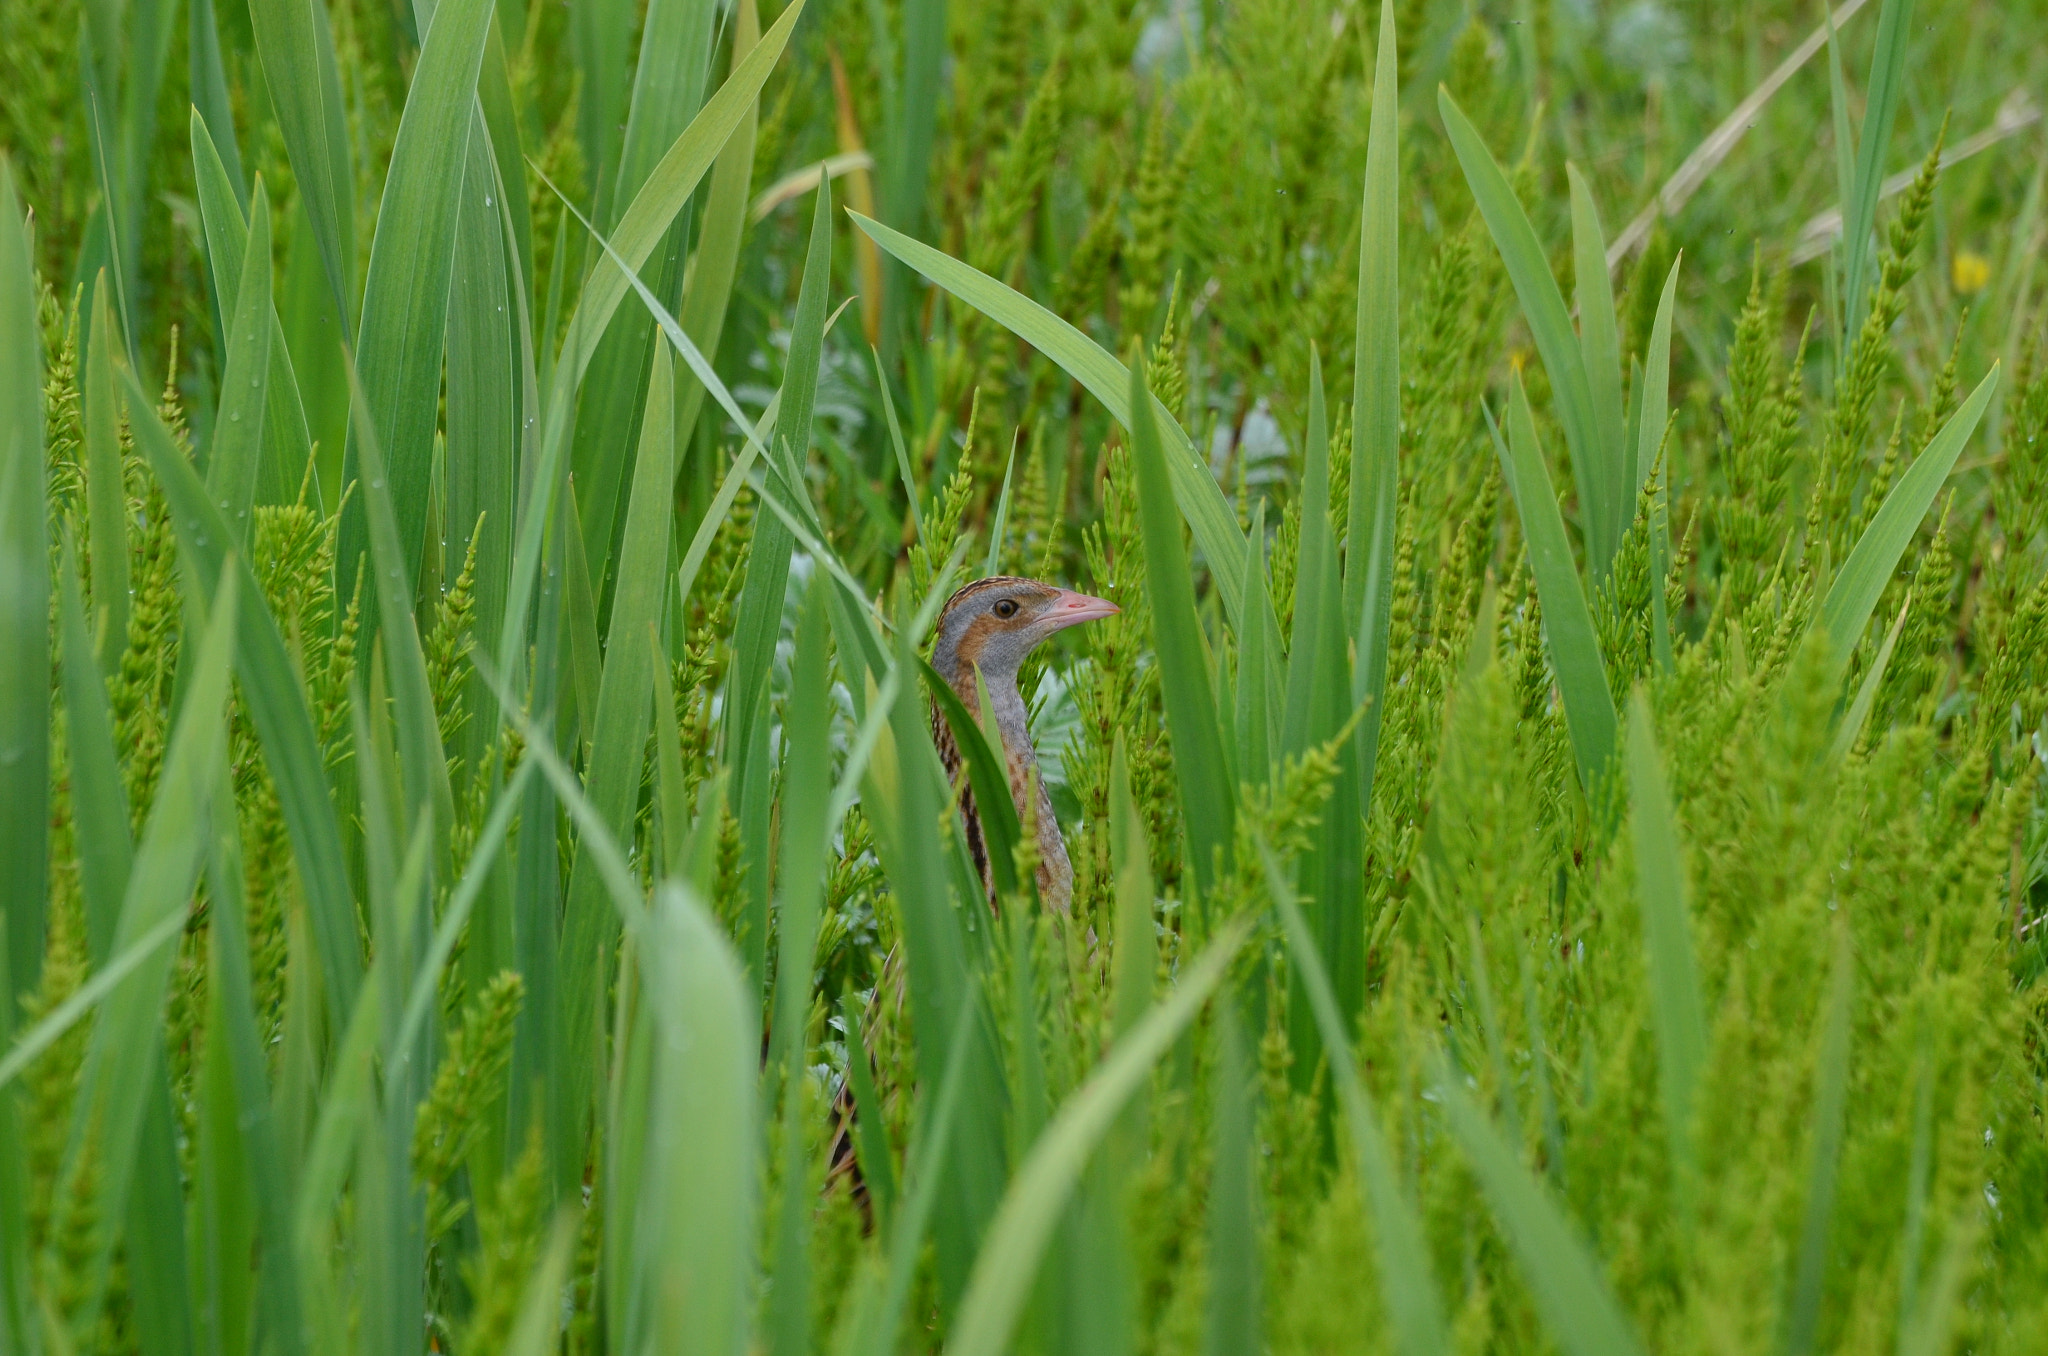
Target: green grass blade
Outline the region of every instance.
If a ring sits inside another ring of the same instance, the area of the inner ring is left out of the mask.
[[[966,1075],[974,1006],[966,1004],[953,1026],[947,1059],[934,1096],[929,1091],[906,1162],[904,1207],[889,1233],[887,1268],[879,1288],[860,1292],[854,1299],[859,1308],[846,1330],[847,1340],[840,1344],[841,1356],[893,1356],[923,1249],[924,1238],[938,1204]],[[870,1308],[869,1295],[879,1296]]]
[[[272,320],[269,206],[259,175],[228,338],[215,431],[207,457],[206,480],[209,497],[219,506],[234,535],[231,541],[245,554],[249,548],[260,459],[263,451]]]
[[[1158,948],[1153,919],[1154,892],[1145,828],[1131,796],[1129,771],[1121,733],[1113,746],[1110,780],[1110,841],[1116,904],[1114,953],[1115,957],[1114,1031],[1120,1038],[1135,1027],[1153,1002],[1153,983],[1158,966]]]
[[[15,828],[0,835],[0,910],[4,910],[9,973],[6,994],[10,1020],[20,997],[33,989],[43,961],[46,908],[50,692],[48,538],[46,511],[42,339],[38,323],[31,247],[9,160],[0,155],[0,797]]]
[[[473,120],[465,159],[446,323],[445,429],[440,587],[453,586],[475,536],[473,643],[482,654],[496,653],[502,619],[518,481],[522,385],[513,323],[516,312],[508,280],[515,276],[502,209],[495,205],[505,199],[487,128]],[[470,718],[459,742],[469,768],[482,766],[497,725],[484,684],[468,684]]]
[[[1289,951],[1300,975],[1323,1040],[1361,1178],[1366,1208],[1373,1221],[1380,1283],[1402,1356],[1435,1356],[1450,1349],[1421,1219],[1401,1184],[1369,1093],[1358,1076],[1347,1028],[1311,932],[1277,860],[1260,844],[1265,881],[1284,926]]]
[[[1707,1055],[1707,1027],[1692,945],[1684,867],[1680,854],[1667,779],[1657,745],[1647,695],[1639,688],[1631,701],[1628,761],[1634,826],[1634,843],[1653,1025],[1659,1052],[1659,1083],[1673,1168],[1674,1194],[1684,1212],[1691,1208],[1695,1155],[1692,1142],[1695,1100]]]
[[[1221,844],[1226,855],[1233,836],[1234,806],[1193,593],[1192,574],[1172,493],[1167,458],[1151,413],[1154,403],[1145,386],[1143,362],[1134,362],[1129,372],[1129,409],[1141,412],[1133,427],[1132,448],[1137,480],[1148,598],[1152,609],[1162,694],[1189,839],[1197,845]],[[1215,886],[1217,864],[1207,852],[1192,853],[1194,872],[1203,896]],[[1217,562],[1242,558],[1242,535],[1238,535],[1236,556],[1212,555]]]
[[[748,103],[713,167],[699,230],[699,239],[680,306],[679,321],[701,351],[714,356],[718,351],[734,285],[746,220],[758,136],[759,100]],[[734,16],[730,73],[735,74],[762,38],[755,0],[741,0]],[[676,422],[679,447],[687,447],[706,392],[693,375],[679,378]]]
[[[209,813],[229,810],[211,803],[226,755],[225,707],[236,628],[237,577],[224,575],[199,644],[157,790],[130,873],[114,943],[116,953],[125,952],[170,917],[184,918],[205,853]],[[96,1209],[101,1220],[128,1220],[131,1190],[149,1183],[151,1168],[143,1162],[155,1145],[146,1130],[151,1101],[163,1086],[161,1027],[173,953],[156,948],[107,996],[90,1036],[73,1117],[67,1172],[73,1169],[90,1135],[100,1167]],[[76,1311],[89,1323],[97,1318],[104,1296],[115,1230],[100,1231],[80,1273],[82,1295]],[[131,1229],[131,1249],[152,1246]]]
[[[558,1210],[545,1248],[528,1283],[504,1356],[549,1356],[559,1350],[558,1338],[564,1316],[561,1299],[579,1233],[580,1213],[565,1205]]]
[[[1515,1149],[1491,1123],[1454,1075],[1440,1079],[1434,1090],[1455,1139],[1459,1142],[1528,1281],[1529,1293],[1553,1340],[1569,1356],[1635,1356],[1643,1348],[1603,1277],[1597,1258],[1539,1182],[1520,1162]]]
[[[1822,1021],[1815,1077],[1810,1166],[1792,1287],[1786,1301],[1779,1349],[1786,1356],[1805,1356],[1814,1349],[1829,1253],[1829,1235],[1834,1210],[1848,1091],[1855,967],[1847,928],[1839,921],[1834,933],[1833,960]]]
[[[856,212],[848,212],[858,226],[884,250],[1039,350],[1095,396],[1118,422],[1135,435],[1128,374],[1121,363],[1076,328],[1004,284],[935,249]],[[1244,540],[1233,509],[1178,421],[1155,399],[1150,401],[1157,424],[1153,436],[1171,441],[1171,451],[1164,457],[1173,499],[1186,516],[1200,550],[1216,567],[1214,582],[1234,622],[1240,611],[1237,571],[1229,566],[1242,559]]]
[[[1632,455],[1626,489],[1630,514],[1638,493],[1652,471],[1665,438],[1670,415],[1669,394],[1672,330],[1675,317],[1676,288],[1683,257],[1681,253],[1668,272],[1655,315],[1643,368],[1637,443]]]
[[[127,500],[120,437],[120,408],[111,344],[91,344],[85,356],[85,379],[80,393],[83,420],[89,541],[106,544],[119,543],[121,549],[102,549],[91,552],[93,619],[88,635],[92,637],[102,674],[113,677],[126,647],[131,586],[127,542]],[[108,286],[103,272],[94,288],[93,333],[111,336],[115,331]]]
[[[186,920],[182,912],[165,916],[91,973],[84,983],[28,1030],[18,1035],[0,1063],[0,1088],[4,1088],[89,1013],[139,967],[152,960],[154,953],[181,934]]]
[[[1003,544],[1006,536],[1017,450],[1014,441],[1006,464],[994,516],[990,523],[988,549],[984,574],[991,576],[1001,573],[1001,563]]]
[[[1882,0],[1872,55],[1864,115],[1858,134],[1852,196],[1844,198],[1844,336],[1853,337],[1861,330],[1873,275],[1873,236],[1876,213],[1885,172],[1885,158],[1903,91],[1907,47],[1910,40],[1912,0]]]
[[[1264,568],[1264,500],[1253,510],[1253,523],[1247,538],[1242,588],[1245,611],[1239,638],[1239,655],[1235,691],[1235,735],[1238,747],[1238,770],[1241,781],[1254,786],[1266,784],[1277,764],[1281,746],[1279,717],[1282,710],[1280,668],[1281,649],[1278,624]]]
[[[911,1018],[919,1032],[961,1033],[955,1041],[920,1039],[914,1047],[918,1080],[927,1088],[940,1085],[955,1047],[965,1045],[963,1076],[971,1107],[983,1108],[1002,1082],[992,1034],[979,1020],[985,1010],[969,925],[986,930],[972,904],[982,890],[956,834],[941,837],[940,822],[951,797],[930,735],[929,708],[908,680],[898,686],[892,706],[874,702],[874,709],[888,712],[889,734],[875,745],[863,786],[862,805],[875,831],[878,855],[899,901]],[[972,1114],[953,1137],[945,1184],[936,1204],[934,1226],[942,1307],[950,1311],[965,1287],[975,1247],[997,1205],[1006,1172],[1001,1122]],[[917,671],[908,628],[898,628],[896,672]]]
[[[392,150],[364,285],[359,344],[353,349],[363,406],[351,419],[344,483],[362,474],[366,430],[380,442],[408,593],[419,576],[442,384],[443,350],[461,193],[477,83],[492,8],[491,0],[439,0],[421,49]],[[337,594],[350,594],[358,560],[370,543],[364,496],[357,494],[345,504],[337,549]],[[361,643],[366,651],[379,627],[377,615],[365,613]]]
[[[888,1234],[895,1216],[897,1186],[879,1093],[875,1085],[871,1051],[863,1035],[862,1005],[853,994],[841,1002],[848,1059],[848,1077],[854,1096],[858,1160],[873,1211],[877,1233]]]
[[[661,1232],[643,1283],[647,1287],[655,1351],[726,1353],[746,1351],[753,1305],[753,1260],[757,1243],[755,1073],[759,1058],[759,1020],[750,980],[722,928],[683,886],[671,882],[658,890],[641,951],[645,990],[665,1039],[656,1070],[655,1120],[649,1136],[656,1151],[654,1187],[646,1199],[660,1202]]]
[[[922,497],[905,442],[887,377],[879,353],[871,347],[871,354],[874,359],[877,383],[900,479],[903,486],[916,539],[921,545],[926,538],[921,505]]]
[[[424,1029],[438,995],[441,976],[462,937],[463,929],[486,887],[498,853],[502,850],[528,782],[536,775],[534,763],[522,763],[498,798],[478,834],[468,862],[445,903],[431,939],[414,972],[393,1045],[397,1050],[411,1049]]]
[[[227,1122],[220,1127],[232,1150],[220,1167],[248,1197],[251,1227],[219,1258],[224,1297],[234,1297],[213,1317],[224,1323],[242,1323],[248,1302],[250,1242],[260,1238],[262,1250],[256,1289],[266,1345],[284,1354],[305,1349],[297,1270],[291,1263],[290,1184],[275,1125],[266,1054],[255,1013],[239,827],[231,815],[215,815],[212,822],[211,901],[208,934],[208,1038],[205,1049],[217,1110]],[[233,805],[232,785],[224,765],[218,775],[213,804]]]
[[[1448,92],[1440,89],[1437,104],[1465,177],[1503,261],[1551,383],[1558,416],[1567,436],[1592,576],[1602,578],[1614,544],[1603,535],[1613,512],[1607,502],[1609,489],[1618,481],[1619,440],[1610,445],[1602,430],[1603,414],[1595,402],[1580,344],[1542,246],[1500,166]]]
[[[1563,701],[1567,724],[1582,785],[1589,788],[1606,767],[1615,746],[1617,718],[1590,612],[1574,563],[1524,390],[1517,374],[1511,390],[1508,437],[1509,484],[1520,515],[1531,568],[1542,610],[1544,635]]]
[[[1385,700],[1393,582],[1400,431],[1399,311],[1399,96],[1395,6],[1382,4],[1362,208],[1353,405],[1353,469],[1347,518],[1345,616],[1357,619],[1352,701],[1366,704],[1357,735],[1361,815],[1369,814]]]
[[[808,1356],[810,1349],[810,1224],[815,1205],[807,1186],[812,1136],[805,1118],[811,1107],[804,1093],[809,1050],[807,1031],[826,861],[832,749],[828,602],[831,580],[814,573],[797,635],[791,693],[784,721],[785,760],[780,811],[781,865],[778,882],[777,990],[769,1068],[781,1068],[783,1093],[782,1196],[774,1275],[777,1300],[772,1306],[770,1350],[780,1356]]]
[[[609,834],[629,842],[637,806],[651,717],[649,706],[654,655],[640,640],[661,620],[665,601],[666,569],[673,516],[671,493],[674,459],[673,362],[662,344],[651,367],[647,405],[617,572],[617,583],[602,671],[595,697],[585,791]],[[605,886],[590,853],[581,851],[571,871],[562,933],[563,1029],[574,1033],[596,1029],[602,997],[597,986],[601,970],[617,941],[616,919],[604,901]],[[582,1107],[592,1092],[594,1070],[585,1062],[567,1072],[574,1107]]]
[[[248,202],[247,180],[232,129],[232,111],[212,0],[193,0],[189,12],[188,46],[189,76],[193,118],[224,129],[218,155],[239,207],[246,213]]]
[[[1895,648],[1910,611],[1911,597],[1910,591],[1908,596],[1863,679],[1849,708],[1842,719],[1831,748],[1831,757],[1838,760],[1847,757],[1858,741],[1874,707]]]
[[[1606,242],[1597,207],[1577,166],[1567,164],[1573,229],[1575,294],[1579,322],[1581,362],[1585,373],[1601,449],[1600,466],[1612,476],[1603,486],[1601,503],[1606,516],[1598,534],[1605,553],[1594,566],[1594,578],[1602,577],[1634,510],[1634,450],[1627,446],[1620,345],[1616,325],[1612,286],[1605,262]]]
[[[1996,392],[2001,370],[1996,364],[1900,477],[1849,554],[1830,587],[1812,624],[1822,626],[1832,643],[1830,681],[1838,681],[1847,668],[1871,614],[1904,553]]]
[[[263,430],[263,451],[257,485],[258,503],[288,503],[296,500],[312,450],[311,437],[291,356],[274,299],[269,319],[269,372]],[[239,303],[240,269],[247,247],[248,225],[239,190],[210,133],[210,129],[195,108],[190,127],[194,173],[216,305],[223,319],[235,313]]]
[[[202,587],[215,586],[225,570],[239,579],[239,596],[248,599],[237,632],[237,667],[242,705],[254,724],[279,798],[312,921],[330,1019],[339,1030],[354,1006],[362,965],[357,929],[357,912],[322,753],[291,658],[246,561],[226,555],[231,533],[190,464],[181,455],[132,372],[121,373],[136,445],[149,462],[171,508],[182,550],[196,566]]]
[[[655,711],[655,770],[656,840],[660,846],[659,880],[680,876],[686,857],[690,824],[673,669],[657,627],[650,625],[648,632],[652,667],[652,687]]]
[[[1250,920],[1241,918],[1221,929],[1215,941],[1182,969],[1177,986],[1113,1047],[1105,1059],[1062,1107],[1012,1181],[980,1251],[946,1347],[949,1356],[995,1356],[1008,1350],[1015,1323],[1033,1286],[1045,1248],[1092,1153],[1162,1054],[1177,1040],[1227,973],[1228,966],[1250,932]]]
[[[252,0],[248,8],[266,90],[312,230],[335,311],[341,316],[344,343],[353,341],[354,297],[353,173],[347,120],[342,104],[340,79],[326,7],[315,0]]]
[[[736,805],[739,809],[743,856],[747,864],[747,932],[742,952],[757,983],[764,977],[771,863],[766,788],[771,772],[758,752],[765,748],[769,672],[780,633],[785,589],[795,538],[776,514],[756,516],[747,569],[736,611],[727,716]],[[766,461],[773,466],[779,448],[796,457],[807,456],[830,279],[831,222],[828,187],[821,187],[817,198],[776,425]]]
[[[1219,1005],[1215,1024],[1219,1057],[1214,1076],[1214,1153],[1209,1192],[1208,1223],[1210,1256],[1219,1261],[1211,1267],[1203,1346],[1204,1356],[1257,1356],[1262,1350],[1261,1244],[1256,1186],[1259,1173],[1253,1112],[1255,1097],[1241,1020],[1228,1000]]]
[[[926,690],[946,721],[966,767],[969,788],[973,794],[990,863],[999,894],[1007,896],[1019,889],[1014,866],[1014,848],[1020,840],[1021,827],[1012,797],[1004,758],[989,741],[982,727],[942,676],[921,658],[917,661]]]
[[[632,455],[640,434],[653,332],[646,318],[630,308],[613,316],[585,377],[571,455],[591,571],[602,601],[610,594],[609,565],[631,475]],[[614,183],[600,182],[598,221],[610,225],[610,214],[631,200],[647,179],[647,174],[701,106],[716,6],[701,0],[658,0],[646,5]],[[677,294],[691,219],[686,213],[672,223],[646,270],[648,284],[672,304]]]
[[[1328,664],[1324,646],[1329,642],[1342,646],[1345,631],[1337,614],[1342,603],[1326,587],[1335,576],[1335,548],[1330,527],[1330,477],[1328,429],[1320,361],[1312,347],[1310,369],[1309,421],[1301,486],[1300,532],[1296,571],[1296,594],[1289,645],[1281,752],[1296,756],[1328,735],[1319,722],[1318,683],[1325,678]],[[1334,631],[1326,623],[1335,618],[1338,624]]]
[[[104,684],[94,657],[78,583],[75,544],[67,537],[63,557],[60,612],[63,682],[73,819],[89,956],[96,967],[109,955],[132,860],[129,804],[120,771]]]
[[[367,391],[350,374],[353,399],[352,443],[361,459],[363,482],[351,502],[362,505],[367,522],[377,616],[383,621],[378,636],[386,658],[395,715],[405,794],[404,821],[416,822],[422,810],[431,809],[436,824],[452,826],[455,822],[452,792],[413,604],[416,558],[406,556],[396,501],[396,483],[389,478],[381,438],[368,405]],[[372,609],[365,608],[365,632]],[[345,519],[340,538],[347,538]]]

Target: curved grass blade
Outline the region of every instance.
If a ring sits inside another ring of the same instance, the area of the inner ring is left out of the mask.
[[[252,0],[248,8],[265,85],[312,230],[336,313],[341,317],[343,342],[352,342],[354,234],[353,229],[353,173],[339,75],[326,7],[317,0]]]
[[[182,933],[186,917],[181,912],[165,916],[91,973],[88,979],[27,1031],[21,1034],[0,1061],[0,1089],[22,1073],[141,965],[151,960],[154,952]]]
[[[0,909],[4,909],[8,975],[4,977],[9,1025],[19,997],[33,990],[43,961],[46,908],[50,692],[48,538],[46,508],[42,346],[28,233],[8,159],[0,155],[0,804],[5,804],[15,828],[0,835]]]
[[[1116,420],[1136,436],[1130,392],[1130,375],[1116,359],[1076,328],[1009,287],[942,252],[855,212],[848,212],[858,226],[884,250],[1041,351],[1096,397]],[[1157,426],[1152,436],[1172,440],[1171,454],[1164,457],[1172,496],[1194,532],[1195,542],[1214,569],[1213,581],[1234,624],[1240,614],[1239,580],[1234,564],[1242,559],[1245,541],[1234,511],[1178,421],[1155,399],[1150,400]]]
[[[1003,755],[998,753],[961,699],[939,673],[920,657],[917,661],[924,684],[933,701],[944,716],[965,765],[983,835],[984,844],[999,895],[1008,896],[1019,888],[1014,866],[1014,850],[1021,837],[1021,826],[1011,793]]]
[[[1216,940],[1182,970],[1178,985],[1123,1037],[1058,1112],[1012,1180],[983,1242],[946,1346],[949,1356],[997,1356],[1008,1349],[1015,1323],[1034,1284],[1045,1248],[1093,1151],[1117,1119],[1121,1109],[1216,989],[1251,929],[1250,918],[1238,918],[1222,928]]]
[[[2000,369],[1997,363],[1900,477],[1851,551],[1810,625],[1823,626],[1832,643],[1829,682],[1838,682],[1846,670],[1870,616],[1905,551],[1991,401],[1999,383]]]
[[[1440,87],[1437,104],[1467,182],[1503,260],[1551,382],[1556,408],[1568,442],[1593,579],[1603,577],[1615,543],[1605,536],[1612,514],[1609,491],[1619,480],[1619,438],[1610,443],[1602,431],[1604,413],[1596,404],[1579,341],[1543,248],[1507,178],[1469,120],[1448,93]]]
[[[397,542],[402,552],[408,597],[419,573],[441,396],[443,351],[458,218],[478,78],[492,9],[491,0],[439,0],[423,42],[393,146],[364,285],[359,344],[352,347],[363,405],[351,420],[343,484],[360,476],[366,429],[379,440],[390,485]],[[337,550],[337,596],[348,597],[370,528],[360,493],[345,503]],[[365,615],[359,643],[366,653],[378,628],[376,615]]]
[[[1130,366],[1128,409],[1140,411],[1132,430],[1132,453],[1138,482],[1147,592],[1152,609],[1161,687],[1189,839],[1196,845],[1221,845],[1226,860],[1233,837],[1234,805],[1193,592],[1192,573],[1170,487],[1170,469],[1152,413],[1156,404],[1145,387],[1144,362]],[[1190,853],[1202,895],[1214,888],[1218,866],[1209,851]],[[1212,556],[1217,562],[1242,558],[1243,536],[1237,533],[1236,557]],[[1218,581],[1232,572],[1219,569]]]
[[[300,884],[305,893],[321,965],[322,984],[334,1029],[342,1029],[353,1007],[361,972],[356,909],[322,754],[296,672],[252,571],[241,557],[226,554],[231,532],[200,481],[154,413],[154,403],[129,370],[121,373],[134,440],[150,465],[169,502],[182,550],[197,569],[201,587],[216,587],[224,570],[235,574],[247,603],[237,633],[237,668],[241,701],[256,728],[291,840]]]
[[[1347,1125],[1377,1243],[1376,1255],[1384,1300],[1391,1313],[1401,1356],[1436,1356],[1450,1349],[1421,1220],[1401,1184],[1368,1091],[1357,1075],[1348,1032],[1312,934],[1280,865],[1261,841],[1259,845],[1266,884],[1282,920],[1290,953],[1300,974],[1321,1035]]]
[[[1873,709],[1898,640],[1910,611],[1912,596],[1910,589],[1898,615],[1886,635],[1848,710],[1843,717],[1831,749],[1831,757],[1838,760],[1846,757],[1854,748]]]
[[[1395,6],[1382,3],[1362,205],[1353,405],[1353,473],[1348,504],[1344,614],[1356,620],[1356,657],[1351,696],[1354,704],[1366,704],[1357,735],[1360,815],[1369,815],[1385,699],[1395,549],[1400,413],[1399,330],[1399,95]]]
[[[1638,1356],[1644,1350],[1603,1278],[1597,1259],[1560,1209],[1453,1075],[1439,1079],[1434,1089],[1452,1133],[1464,1151],[1529,1283],[1529,1292],[1553,1339],[1568,1356]]]
[[[1511,388],[1508,437],[1509,461],[1507,478],[1520,515],[1543,618],[1543,630],[1560,691],[1581,783],[1586,789],[1604,771],[1615,747],[1617,717],[1591,616],[1571,554],[1570,547],[1520,377],[1516,373]]]
[[[704,353],[717,354],[736,275],[740,249],[747,222],[747,200],[753,172],[759,120],[759,100],[749,103],[714,165],[700,225],[700,236],[682,298],[678,321]],[[740,0],[735,14],[730,64],[733,75],[761,39],[756,0]],[[678,446],[687,449],[706,391],[693,375],[679,378],[676,420]]]
[[[1684,875],[1666,777],[1657,745],[1647,696],[1639,687],[1631,702],[1628,761],[1634,826],[1634,846],[1647,964],[1652,1022],[1659,1052],[1660,1089],[1673,1168],[1674,1196],[1683,1211],[1691,1211],[1695,1157],[1692,1139],[1695,1097],[1707,1055],[1707,1027],[1693,954]]]
[[[1628,501],[1630,505],[1655,466],[1657,456],[1663,444],[1669,419],[1669,395],[1672,331],[1675,317],[1676,289],[1684,255],[1681,251],[1669,269],[1655,314],[1642,371],[1642,397],[1640,403],[1639,440],[1633,452],[1627,484]]]
[[[558,355],[551,361],[539,456],[524,495],[498,656],[500,669],[514,673],[524,652],[528,616],[535,592],[574,417],[574,391],[611,316],[628,291],[629,273],[638,272],[755,100],[804,8],[805,0],[794,0],[693,120],[650,175],[610,238],[619,258],[600,260],[586,283]],[[558,250],[557,264],[568,254]],[[549,318],[555,313],[551,294]]]

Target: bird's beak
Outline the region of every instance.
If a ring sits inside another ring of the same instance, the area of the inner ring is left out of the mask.
[[[1120,610],[1115,604],[1100,598],[1062,589],[1040,621],[1048,632],[1061,630],[1086,622],[1118,614]]]

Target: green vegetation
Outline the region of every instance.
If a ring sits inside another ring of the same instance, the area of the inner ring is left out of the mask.
[[[793,0],[9,0],[0,21],[0,1353],[1080,1353],[2041,1351],[2048,1345],[2048,338],[2042,0],[1710,4],[1700,0]],[[1037,903],[1035,812],[1005,814],[1000,751],[952,708],[1002,900],[991,914],[934,741],[922,657],[952,589],[980,573],[1026,573],[1120,603],[1025,666],[1040,765],[1076,874],[1070,914]]]

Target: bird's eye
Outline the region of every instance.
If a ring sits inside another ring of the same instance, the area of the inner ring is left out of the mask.
[[[1010,619],[1018,613],[1018,605],[1014,600],[1004,599],[997,602],[994,607],[994,613],[1001,619]]]

